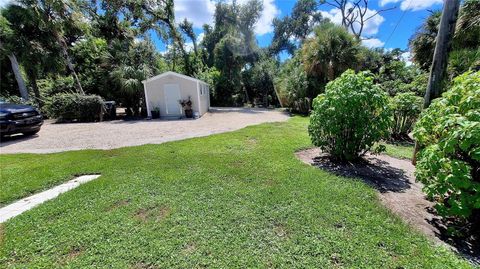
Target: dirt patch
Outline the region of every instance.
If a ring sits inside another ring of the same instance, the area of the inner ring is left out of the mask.
[[[265,185],[269,187],[273,187],[273,186],[277,185],[277,181],[273,179],[269,178],[270,179],[266,179],[264,182]]]
[[[197,248],[195,244],[196,243],[189,243],[182,249],[182,253],[186,255],[192,254]]]
[[[130,199],[122,199],[124,200],[120,200],[116,202],[106,209],[107,212],[109,212],[121,207],[128,205],[130,203]]]
[[[337,268],[342,268],[342,265],[341,258],[340,254],[336,253],[335,253],[330,256],[330,259],[333,265]]]
[[[433,203],[427,200],[422,190],[423,185],[419,182],[415,182],[414,173],[415,168],[409,160],[403,160],[384,155],[369,155],[365,156],[363,161],[354,163],[341,163],[333,162],[317,148],[313,148],[300,151],[295,153],[297,157],[305,163],[322,169],[338,175],[362,180],[367,184],[378,190],[378,195],[381,202],[389,209],[408,223],[414,228],[425,234],[438,244],[446,245],[459,252],[472,262],[477,263],[480,261],[480,257],[467,246],[448,245],[449,241],[445,241],[445,227],[440,217],[434,214]]]
[[[149,263],[142,262],[138,262],[130,266],[130,268],[135,269],[154,269],[159,268],[159,267],[153,264]]]
[[[82,254],[83,250],[82,250],[78,248],[75,248],[73,249],[68,253],[66,257],[66,261],[68,262],[73,260]]]
[[[286,228],[281,224],[275,224],[273,230],[273,231],[277,237],[284,238],[288,237],[288,233]]]
[[[84,252],[84,250],[78,247],[73,247],[67,254],[63,256],[61,261],[60,262],[59,261],[60,265],[65,265],[76,259],[78,257]]]
[[[143,222],[147,222],[148,220],[161,221],[165,219],[170,213],[170,208],[165,206],[161,206],[157,207],[144,208],[137,210],[135,214],[135,218]]]

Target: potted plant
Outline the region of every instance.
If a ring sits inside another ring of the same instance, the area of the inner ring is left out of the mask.
[[[186,118],[193,118],[192,102],[190,97],[189,95],[188,99],[179,101],[183,109],[184,109]]]
[[[152,111],[151,112],[152,119],[158,119],[160,116],[160,108],[158,107],[154,107]]]

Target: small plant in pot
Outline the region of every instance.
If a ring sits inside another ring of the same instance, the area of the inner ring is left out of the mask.
[[[160,116],[160,108],[158,107],[154,107],[154,108],[151,112],[152,119],[158,119]]]
[[[190,97],[187,98],[189,99],[181,100],[179,102],[184,110],[186,118],[193,118],[192,102]]]

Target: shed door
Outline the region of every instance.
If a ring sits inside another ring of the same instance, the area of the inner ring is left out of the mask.
[[[179,100],[181,99],[179,85],[177,84],[166,84],[164,85],[164,89],[166,108],[166,114],[169,115],[181,115],[181,105],[180,107]]]

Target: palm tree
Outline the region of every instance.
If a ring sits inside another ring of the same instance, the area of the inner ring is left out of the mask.
[[[315,36],[312,38],[307,40],[302,48],[302,58],[305,69],[309,74],[317,77],[325,82],[333,80],[347,69],[355,67],[358,48],[359,43],[354,36],[347,32],[343,27],[335,25],[332,23],[324,23],[314,29]]]
[[[152,69],[148,66],[144,64],[137,66],[123,65],[117,67],[112,71],[111,76],[112,80],[114,81],[121,91],[121,95],[123,96],[124,104],[127,108],[127,114],[131,114],[135,116],[139,116],[141,103],[138,101],[144,100],[143,91],[143,85],[142,81],[146,79],[152,75]]]

